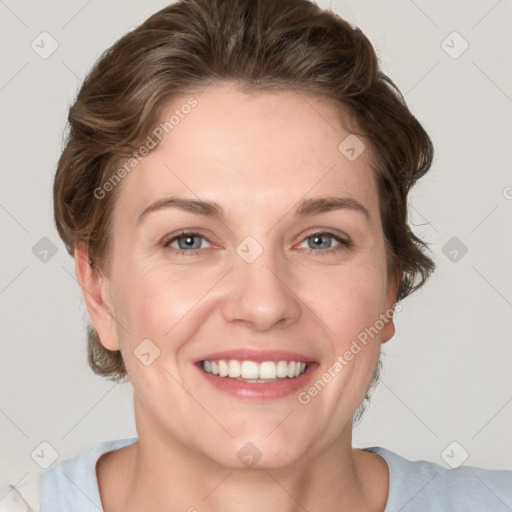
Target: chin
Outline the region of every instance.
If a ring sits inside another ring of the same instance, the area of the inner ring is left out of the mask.
[[[279,427],[271,433],[271,429],[247,429],[242,433],[240,432],[231,439],[227,440],[223,443],[210,444],[204,447],[203,453],[214,462],[231,470],[238,471],[275,470],[295,465],[304,459],[305,449],[309,444],[304,433],[296,432],[293,436],[289,432],[278,432]]]

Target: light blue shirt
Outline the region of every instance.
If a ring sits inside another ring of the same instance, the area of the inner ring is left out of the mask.
[[[425,461],[410,461],[386,449],[378,447],[365,448],[383,457],[389,466],[390,476],[389,495],[385,512],[423,512],[428,511],[473,512],[512,512],[512,470],[488,470],[464,465],[455,469],[448,469],[434,463]],[[121,448],[137,441],[137,436],[126,439],[107,441],[98,444],[77,457],[65,460],[41,475],[41,512],[103,512],[101,504],[95,469],[96,464],[101,455],[107,452]]]

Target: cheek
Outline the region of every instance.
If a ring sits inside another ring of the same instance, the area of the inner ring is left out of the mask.
[[[138,344],[144,339],[148,338],[155,342],[160,349],[169,344],[169,340],[177,339],[176,333],[180,333],[179,339],[187,338],[186,328],[191,324],[190,319],[195,317],[202,299],[212,287],[218,279],[216,272],[202,272],[191,270],[169,270],[168,266],[162,265],[145,269],[132,266],[132,270],[119,278],[122,285],[118,287],[118,293],[115,301],[116,305],[116,312],[121,320],[125,323],[129,332],[129,345]]]
[[[315,290],[308,295],[310,303],[322,318],[340,349],[347,345],[363,331],[375,324],[387,307],[387,296],[388,288],[384,265],[356,265],[323,274],[312,275],[308,286],[310,290]]]
[[[132,271],[126,275],[118,277],[118,287],[115,301],[118,324],[117,329],[123,358],[132,384],[146,396],[158,390],[158,383],[165,382],[170,376],[164,372],[169,371],[172,375],[176,374],[176,359],[181,348],[194,335],[194,326],[201,325],[197,316],[197,306],[207,286],[203,275],[200,283],[198,275],[185,275],[175,272],[164,271],[157,268],[141,273],[133,266]]]

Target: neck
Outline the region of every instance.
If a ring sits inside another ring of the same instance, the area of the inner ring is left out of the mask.
[[[233,512],[243,510],[247,512],[266,510],[272,511],[293,512],[301,510],[320,510],[331,511],[348,510],[383,511],[387,497],[388,481],[387,465],[378,455],[351,448],[351,426],[320,452],[283,467],[269,468],[234,469],[223,466],[188,446],[172,435],[157,428],[152,420],[136,406],[138,442],[123,449],[124,453],[110,469],[127,477],[116,484],[116,495],[125,497],[121,506],[104,507],[105,512],[117,510],[150,510],[157,512],[171,509],[192,512],[216,511]]]

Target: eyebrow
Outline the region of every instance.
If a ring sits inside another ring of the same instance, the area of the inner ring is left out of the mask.
[[[156,201],[144,209],[141,214],[137,217],[136,224],[140,224],[150,213],[161,210],[171,208],[175,208],[199,215],[218,218],[220,221],[225,218],[222,208],[218,203],[212,201],[188,199],[176,197],[167,197]],[[295,216],[304,217],[318,214],[335,210],[349,210],[362,213],[367,220],[371,219],[367,209],[359,202],[353,198],[345,197],[337,197],[331,196],[301,200],[294,212]]]

